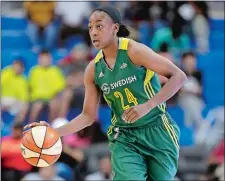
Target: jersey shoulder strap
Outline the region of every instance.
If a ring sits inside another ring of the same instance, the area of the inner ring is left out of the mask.
[[[95,63],[99,62],[102,57],[103,57],[102,52],[102,50],[100,50],[95,57],[94,60]]]
[[[122,50],[128,50],[128,44],[130,39],[126,38],[120,38],[119,41],[120,42],[119,45],[119,49]]]
[[[122,50],[127,50],[128,48],[128,44],[130,39],[126,38],[120,38],[119,41],[119,49]],[[102,51],[101,49],[97,54],[95,58],[94,57],[94,62],[97,63],[98,63],[103,56]]]

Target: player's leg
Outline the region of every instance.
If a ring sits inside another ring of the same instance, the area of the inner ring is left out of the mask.
[[[113,175],[113,180],[137,180],[142,181],[146,180],[147,176],[147,169],[144,156],[138,153],[132,146],[132,144],[129,144],[129,138],[127,139],[125,138],[133,135],[127,135],[125,136],[123,132],[120,132],[117,138],[116,139],[112,138],[115,137],[116,133],[112,133],[109,139],[109,147],[111,154],[112,169]]]
[[[151,152],[147,157],[146,155],[147,162],[148,176],[148,180],[174,180],[175,174],[176,176],[178,166],[179,150],[179,129],[177,125],[169,122],[169,121],[166,116],[163,116],[162,119],[163,124],[160,126],[152,128],[149,128],[148,132],[147,134],[151,141],[152,147],[153,148]]]
[[[146,180],[147,174],[147,170],[145,162],[144,157],[131,148],[124,145],[118,142],[110,142],[111,157],[112,167],[113,176],[113,180],[137,180],[142,181]]]

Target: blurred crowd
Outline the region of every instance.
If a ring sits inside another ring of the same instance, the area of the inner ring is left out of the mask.
[[[111,171],[110,154],[107,148],[107,138],[101,124],[102,120],[98,120],[91,126],[75,134],[63,137],[63,152],[57,163],[47,168],[34,168],[24,161],[20,152],[20,142],[23,131],[23,125],[29,123],[40,120],[41,112],[48,110],[48,121],[55,128],[68,122],[68,115],[71,108],[81,109],[84,97],[84,90],[83,77],[86,66],[95,56],[97,51],[92,47],[89,37],[87,24],[89,16],[95,7],[109,3],[115,5],[121,13],[124,22],[132,32],[130,37],[145,44],[161,55],[167,58],[182,69],[188,75],[188,80],[181,90],[167,102],[168,107],[179,105],[185,112],[184,126],[194,128],[194,143],[198,145],[205,142],[209,128],[207,124],[203,123],[205,119],[202,114],[205,107],[202,85],[204,81],[202,71],[197,68],[198,54],[205,55],[210,51],[209,40],[210,29],[209,25],[208,4],[202,1],[164,2],[159,1],[143,2],[115,2],[103,1],[99,2],[27,1],[23,4],[24,15],[28,22],[26,31],[31,43],[30,49],[38,54],[37,64],[29,70],[29,74],[25,77],[26,61],[23,56],[16,57],[12,64],[4,68],[1,73],[1,111],[15,115],[15,120],[11,128],[11,134],[2,138],[2,180],[6,181],[23,180],[80,180],[111,180],[112,175]],[[205,164],[207,169],[198,175],[198,179],[207,180],[223,180],[224,156],[224,141],[220,137],[212,136],[211,143],[206,151],[206,157]],[[67,49],[70,53],[54,65],[51,52],[55,49]],[[182,172],[178,172],[177,179],[184,180]],[[220,116],[224,111],[217,110],[213,115]],[[201,147],[200,150],[192,150],[193,153],[202,153]],[[107,106],[102,98],[101,105]],[[184,150],[182,159],[187,157]],[[223,116],[221,123],[225,122]]]

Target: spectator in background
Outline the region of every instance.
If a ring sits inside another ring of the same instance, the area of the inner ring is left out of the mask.
[[[178,24],[182,29],[185,33],[189,34],[189,28],[190,20],[193,16],[193,12],[189,7],[191,6],[187,6],[190,4],[186,1],[175,1],[173,6],[170,10],[172,11],[169,14],[168,19],[169,17],[170,21],[173,21],[174,18],[176,18],[176,21]]]
[[[169,9],[168,2],[158,1],[153,1],[149,2],[150,4],[149,13],[150,11],[150,17],[152,25],[153,31],[154,32],[158,29],[162,28],[166,26],[167,26],[168,22],[168,17]]]
[[[31,41],[33,49],[35,50],[39,50],[40,48],[44,48],[49,49],[53,48],[55,44],[58,31],[57,25],[56,25],[55,6],[55,2],[53,1],[45,1],[47,2],[41,1],[26,1],[28,2],[24,2],[24,7],[26,14],[28,20],[27,33]]]
[[[85,128],[85,129],[73,134],[69,135],[64,138],[63,139],[64,144],[69,146],[73,148],[78,148],[82,149],[87,148],[90,146],[92,139],[93,134],[92,136],[93,129],[92,129],[88,127],[89,128]]]
[[[83,36],[86,43],[90,45],[91,44],[88,30],[87,25],[84,25],[85,19],[87,22],[87,18],[91,12],[91,7],[90,2],[81,1],[83,2],[73,1],[75,2],[69,1],[66,2],[62,1],[58,1],[57,4],[56,8],[57,16],[58,14],[61,18],[62,22],[62,27],[60,31],[59,39],[59,43],[61,47],[66,39],[74,35],[79,35]]]
[[[174,62],[174,58],[173,57],[169,51],[168,48],[168,44],[165,42],[161,44],[160,47],[158,54],[164,57],[173,62]],[[158,76],[160,80],[161,85],[163,86],[168,80],[169,79],[164,76],[160,75],[158,75]],[[177,95],[175,95],[171,98],[169,99],[171,100]]]
[[[217,180],[224,180],[224,167],[225,169],[224,162],[222,165],[218,166],[218,167],[215,171],[215,175]]]
[[[159,49],[159,53],[158,51],[159,55],[160,55],[164,57],[173,62],[175,62],[173,57],[169,51],[168,48],[168,44],[165,42],[161,44]]]
[[[68,76],[74,70],[78,68],[76,67],[81,67],[78,69],[80,69],[84,70],[87,65],[89,62],[94,57],[90,57],[90,50],[88,46],[87,47],[84,43],[80,43],[76,45],[75,45],[68,56],[63,59],[59,62],[59,66],[63,69],[65,75]]]
[[[8,111],[12,114],[14,115],[18,114],[15,120],[19,122],[23,121],[26,115],[28,110],[29,98],[28,88],[28,84],[27,80],[23,74],[24,68],[24,62],[21,57],[17,57],[19,58],[16,58],[12,65],[11,65],[7,67],[2,70],[1,79],[1,87],[2,85],[1,94],[1,110],[4,111]]]
[[[89,53],[88,48],[85,44],[80,44],[76,46],[75,46],[71,54],[69,61],[63,63],[62,61],[61,65],[66,77],[66,87],[59,98],[61,103],[60,106],[60,110],[58,116],[58,117],[62,118],[66,118],[67,116],[68,111],[70,107],[81,108],[82,108],[82,106],[81,102],[83,102],[84,96],[84,89],[83,78],[85,69],[89,61],[88,58]]]
[[[212,150],[210,155],[208,159],[208,163],[209,165],[212,164],[216,164],[220,165],[224,163],[224,139],[222,139]]]
[[[97,143],[104,143],[107,141],[107,137],[103,132],[101,126],[99,122],[95,121],[92,125],[86,128],[85,129],[73,134],[65,136],[62,140],[64,145],[75,149],[89,149],[90,145],[93,145]],[[64,120],[62,119],[56,119],[56,121],[54,121],[52,125],[54,126],[56,126],[55,122],[57,122]],[[57,128],[60,124],[58,123]],[[64,122],[63,125],[65,124]],[[77,160],[79,160],[78,158]]]
[[[196,69],[196,57],[194,53],[192,52],[187,52],[182,55],[182,60],[183,70],[186,74],[188,78],[187,82],[185,83],[180,92],[179,96],[178,101],[181,107],[185,110],[186,118],[186,125],[194,125],[198,129],[200,125],[203,120],[202,113],[204,107],[204,103],[202,97],[201,98],[202,92],[202,75],[200,71]]]
[[[203,179],[208,181],[217,180],[224,180],[224,139],[222,139],[212,150],[209,156],[208,161],[207,169],[205,177],[203,177]]]
[[[64,179],[56,175],[56,169],[54,165],[50,165],[50,166],[43,168],[39,168],[39,169],[38,173],[30,173],[26,175],[25,176],[21,181],[26,181],[37,180],[44,181],[48,180],[55,181],[65,181]]]
[[[159,51],[160,47],[162,43],[166,42],[168,45],[169,50],[175,58],[179,58],[181,53],[189,50],[191,46],[190,43],[190,39],[188,35],[183,32],[182,28],[178,23],[179,21],[175,17],[171,24],[171,28],[169,27],[165,27],[157,30],[154,34],[151,43],[152,50]]]
[[[63,91],[61,95],[59,97],[59,101],[62,103],[58,106],[60,106],[60,109],[58,113],[58,117],[62,118],[66,118],[69,110],[69,108],[73,107],[76,108],[82,108],[82,102],[84,99],[84,86],[83,81],[84,75],[84,71],[81,70],[75,70],[69,74],[66,78],[66,87]],[[79,69],[79,67],[77,68]]]
[[[68,142],[67,138],[71,138],[74,135],[66,135],[62,140],[63,144],[63,148],[62,153],[59,159],[55,165],[60,167],[65,164],[66,164],[66,167],[68,167],[72,169],[75,169],[76,171],[77,172],[77,169],[81,169],[83,167],[85,167],[85,157],[83,151],[81,151],[78,147],[74,147],[74,142],[72,144]],[[64,125],[64,124],[68,123],[68,120],[60,118],[57,119],[53,121],[52,126],[54,129]],[[82,174],[79,170],[79,173],[74,173],[76,174],[73,177],[79,178],[82,177],[83,172]],[[65,173],[61,173],[62,177],[65,178]],[[71,178],[67,180],[75,180],[77,179]],[[67,173],[66,175],[67,179],[69,176]],[[68,173],[68,171],[71,169],[66,169]],[[62,172],[64,171],[62,170],[61,170]],[[72,140],[73,141],[75,140]]]
[[[90,1],[92,9],[93,10],[97,8],[98,7],[102,6],[109,5],[109,4],[115,6],[121,14],[123,17],[125,8],[127,8],[132,1],[113,1],[105,0],[107,1],[100,0],[102,1]]]
[[[209,34],[210,34],[208,18],[208,7],[206,2],[201,1],[199,2],[190,2],[195,11],[195,14],[192,21],[192,27],[195,39],[197,46],[197,51],[200,53],[207,53],[209,50]]]
[[[139,10],[137,4],[139,2],[135,1],[130,1],[130,2],[126,8],[125,7],[124,14],[124,19],[126,22],[126,23],[131,25],[137,27],[137,22],[136,22]],[[132,10],[132,11],[129,10],[133,9]]]
[[[149,21],[150,17],[149,11],[150,3],[148,2],[135,1],[131,1],[128,5],[129,6],[125,8],[124,12],[124,16],[125,22],[126,20],[128,24],[132,24],[134,23],[136,24],[141,21]]]
[[[15,123],[12,128],[12,135],[2,138],[1,143],[1,155],[2,177],[1,181],[15,181],[19,180],[23,177],[25,173],[29,172],[31,170],[32,166],[25,161],[21,153],[21,141],[23,133],[23,124],[19,123]]]
[[[39,65],[35,66],[30,70],[29,77],[29,82],[31,90],[31,98],[32,104],[30,117],[29,121],[32,122],[37,121],[37,119],[41,111],[45,105],[48,105],[49,109],[49,120],[50,122],[54,120],[56,118],[59,104],[57,101],[57,97],[60,92],[64,89],[65,84],[65,80],[63,75],[61,71],[58,67],[52,65],[52,59],[51,55],[48,51],[44,50],[39,54],[38,61]]]
[[[99,171],[92,174],[86,176],[85,181],[94,180],[112,180],[112,176],[111,163],[110,157],[106,156],[104,156],[100,159],[99,164]]]

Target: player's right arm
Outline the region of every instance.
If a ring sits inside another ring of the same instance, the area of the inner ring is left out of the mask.
[[[95,119],[97,114],[100,96],[100,93],[98,89],[95,84],[94,80],[95,62],[91,61],[87,67],[85,71],[84,79],[85,91],[85,97],[83,106],[83,110],[81,114],[72,120],[68,123],[56,129],[60,136],[62,136],[74,133],[79,131],[90,125],[94,122]],[[44,125],[49,126],[46,122],[41,121],[40,123],[35,122],[28,125],[24,128],[30,128],[36,126]]]

